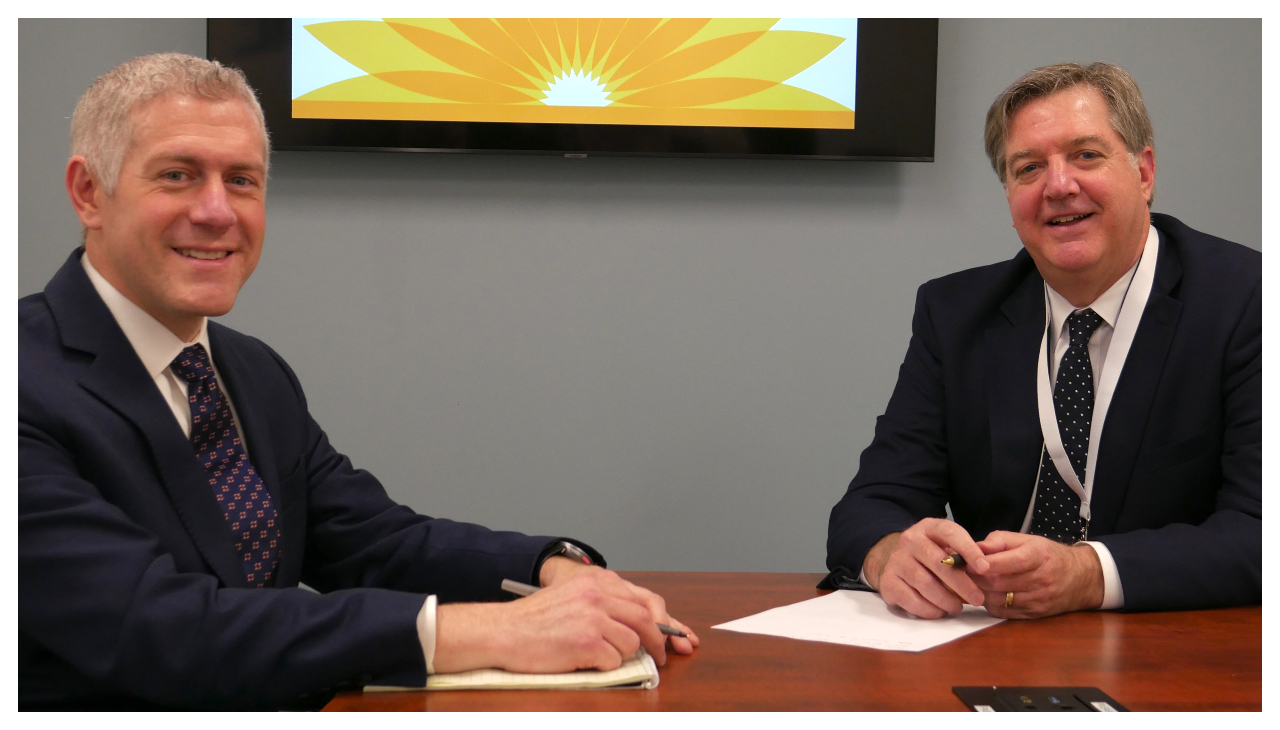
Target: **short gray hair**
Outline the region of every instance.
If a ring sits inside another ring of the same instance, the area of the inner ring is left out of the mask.
[[[1096,62],[1086,66],[1075,63],[1056,64],[1035,69],[1025,74],[1000,94],[988,110],[984,133],[985,151],[1002,184],[1006,182],[1006,142],[1011,121],[1018,111],[1029,102],[1081,85],[1093,88],[1105,99],[1109,109],[1111,126],[1121,138],[1133,160],[1147,146],[1154,148],[1154,130],[1139,88],[1131,76],[1119,66],[1106,62]]]
[[[262,110],[255,93],[240,70],[212,61],[180,53],[160,53],[141,56],[121,64],[98,77],[79,100],[71,119],[71,156],[83,155],[90,171],[97,176],[108,194],[114,191],[125,155],[131,143],[135,112],[146,103],[158,97],[171,94],[215,100],[240,100],[247,106],[262,135],[264,160],[269,165],[270,142]]]

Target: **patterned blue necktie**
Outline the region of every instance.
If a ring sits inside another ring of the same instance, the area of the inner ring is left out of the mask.
[[[223,395],[203,346],[198,343],[185,348],[171,364],[172,371],[188,383],[188,400],[192,418],[191,441],[196,455],[204,469],[234,540],[237,553],[241,558],[248,586],[264,587],[272,583],[278,564],[278,546],[280,538],[277,508],[271,496],[250,462],[241,440],[227,400]]]
[[[1059,366],[1053,397],[1059,432],[1066,454],[1081,485],[1086,482],[1086,467],[1094,399],[1093,371],[1088,349],[1088,340],[1103,320],[1091,308],[1071,313],[1066,321],[1070,334],[1070,342]],[[1043,452],[1041,469],[1030,533],[1065,543],[1073,543],[1087,538],[1088,521],[1080,516],[1081,498],[1063,481],[1046,448]]]

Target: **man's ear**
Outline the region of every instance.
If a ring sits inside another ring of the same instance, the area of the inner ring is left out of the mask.
[[[1138,169],[1140,176],[1140,184],[1143,190],[1145,198],[1149,207],[1153,198],[1155,179],[1155,157],[1154,150],[1148,145],[1137,155]]]
[[[101,204],[106,194],[99,179],[89,168],[84,156],[76,155],[68,161],[65,173],[65,182],[70,202],[85,229],[100,229],[102,225]]]

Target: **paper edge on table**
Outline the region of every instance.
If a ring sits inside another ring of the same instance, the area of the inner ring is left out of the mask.
[[[867,592],[847,590],[836,590],[829,594],[771,608],[752,614],[715,625],[710,628],[747,634],[780,638],[801,641],[807,641],[865,648],[883,651],[896,651],[908,653],[918,653],[930,650],[986,630],[1006,621],[1006,619],[987,615],[991,621],[988,625],[974,628],[959,635],[922,648],[897,648],[848,643],[818,638],[799,637],[751,629],[738,628],[731,625],[771,612],[783,610],[806,603],[842,593],[853,595],[864,594]]]
[[[642,648],[615,670],[587,670],[565,673],[527,674],[495,669],[480,669],[463,672],[430,675],[425,686],[406,686],[366,685],[362,690],[367,692],[483,690],[574,689],[653,689],[659,686],[660,678],[657,666],[652,656]],[[500,683],[468,684],[452,684],[458,681],[465,682],[468,676],[495,672],[505,680]],[[645,670],[648,678],[638,679],[638,683],[610,684],[612,680],[603,678],[611,674],[623,676],[640,673],[635,670]],[[438,679],[434,687],[432,679]]]

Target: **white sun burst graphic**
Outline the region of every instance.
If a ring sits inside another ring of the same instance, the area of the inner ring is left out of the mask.
[[[604,107],[612,103],[605,88],[605,84],[598,79],[581,70],[577,71],[570,70],[553,79],[545,94],[545,98],[541,99],[544,105],[555,106]]]

